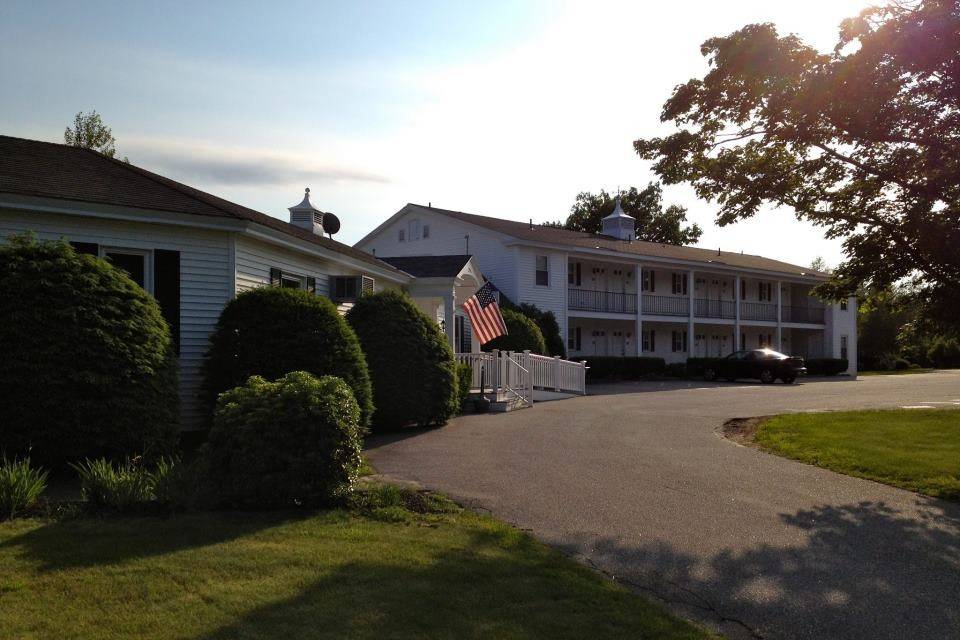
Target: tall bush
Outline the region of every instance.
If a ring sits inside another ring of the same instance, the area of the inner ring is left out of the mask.
[[[11,455],[29,455],[38,463],[53,466],[85,457],[104,456],[116,458],[131,453],[164,453],[176,444],[178,411],[176,360],[169,331],[156,301],[122,271],[101,259],[76,253],[66,241],[40,242],[29,236],[14,236],[0,250],[0,422],[3,446]]]
[[[372,424],[376,430],[394,429],[410,423],[424,425],[443,423],[457,411],[458,403],[454,355],[446,337],[435,322],[418,309],[408,295],[395,291],[386,291],[360,298],[346,316],[358,336],[369,367],[373,388],[374,405],[378,408]]]
[[[558,356],[565,357],[565,346],[556,317],[552,311],[542,311],[536,305],[528,303],[523,303],[519,305],[518,310],[536,323],[543,336],[545,344],[545,350],[541,355]]]
[[[252,508],[271,508],[330,505],[345,496],[359,477],[362,434],[359,424],[360,411],[349,386],[333,375],[317,378],[306,372],[290,372],[275,382],[269,382],[258,376],[251,377],[244,385],[223,393],[219,399],[212,429],[202,454],[209,483],[225,506]]]
[[[954,338],[938,336],[932,343],[927,353],[928,360],[936,367],[945,368],[953,368],[960,367],[960,342]]]
[[[333,375],[343,379],[351,389],[361,411],[361,426],[368,427],[373,411],[372,393],[368,368],[355,333],[329,300],[306,291],[274,287],[262,287],[240,294],[223,309],[210,342],[203,369],[203,398],[211,416],[220,393],[246,383],[250,376],[257,375],[273,380],[293,371],[306,371],[316,376]]]
[[[508,309],[503,309],[502,314],[508,331],[508,335],[501,336],[485,344],[483,348],[488,351],[495,349],[513,351],[519,351],[530,350],[533,354],[546,354],[546,347],[543,335],[533,320],[519,312]]]

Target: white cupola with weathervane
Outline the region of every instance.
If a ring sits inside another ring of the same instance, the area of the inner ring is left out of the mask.
[[[300,203],[293,207],[288,208],[290,215],[290,224],[309,231],[317,235],[323,235],[324,230],[323,225],[324,213],[312,206],[309,199],[310,193],[310,189],[306,187],[303,199]]]
[[[624,240],[633,240],[635,237],[635,218],[626,214],[622,209],[620,196],[618,195],[615,200],[615,207],[613,212],[602,219],[602,234]]]

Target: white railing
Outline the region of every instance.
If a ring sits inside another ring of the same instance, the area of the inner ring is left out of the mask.
[[[470,365],[472,372],[472,387],[479,388],[481,381],[494,393],[511,391],[532,399],[532,390],[537,389],[586,395],[586,360],[578,362],[533,354],[528,351],[520,352],[502,352],[495,350],[487,353],[459,353],[455,355],[458,362]]]

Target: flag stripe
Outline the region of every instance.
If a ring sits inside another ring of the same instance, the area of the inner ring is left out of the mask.
[[[507,329],[495,297],[493,285],[488,282],[462,305],[469,318],[479,342],[483,344],[490,341],[499,336],[507,334]]]

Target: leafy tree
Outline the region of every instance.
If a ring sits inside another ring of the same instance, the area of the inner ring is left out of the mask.
[[[555,314],[551,311],[543,311],[533,304],[529,303],[521,303],[518,308],[521,313],[534,321],[542,333],[546,347],[546,351],[541,355],[560,356],[565,356],[565,346]]]
[[[485,351],[496,349],[503,351],[520,351],[529,350],[535,354],[543,354],[547,351],[543,335],[535,322],[531,319],[519,312],[504,308],[502,314],[508,331],[507,335],[500,336],[482,346]]]
[[[829,273],[831,270],[829,266],[822,256],[818,256],[811,262],[810,267],[812,269],[824,273]]]
[[[64,132],[64,140],[67,145],[91,149],[110,157],[114,157],[116,152],[115,146],[116,142],[111,129],[104,124],[99,113],[95,110],[88,113],[78,112],[75,117],[73,127],[67,127]],[[128,163],[127,158],[123,160]]]
[[[621,205],[624,212],[636,219],[636,238],[645,241],[677,245],[696,243],[702,234],[702,230],[696,223],[685,227],[687,209],[677,205],[663,206],[662,187],[657,183],[651,183],[642,190],[632,187],[627,191],[620,193]],[[564,226],[566,229],[599,234],[602,228],[602,219],[614,211],[616,195],[602,190],[597,194],[583,192],[579,193]]]
[[[700,47],[711,68],[707,74],[678,86],[665,105],[660,119],[678,127],[674,134],[635,141],[635,149],[667,184],[690,182],[700,197],[719,203],[718,224],[725,225],[754,216],[764,203],[791,207],[799,219],[824,227],[827,238],[843,238],[847,259],[835,268],[831,281],[818,287],[817,294],[837,298],[852,294],[865,282],[878,289],[910,278],[917,300],[955,326],[958,322],[953,302],[960,297],[960,110],[960,15],[953,1],[929,0],[871,8],[842,23],[836,48],[827,54],[818,52],[793,35],[780,36],[772,24],[750,24],[727,36],[709,39]]]

